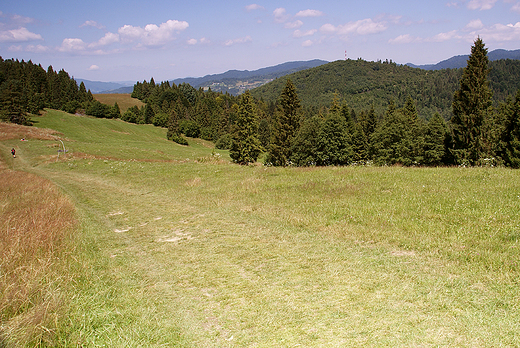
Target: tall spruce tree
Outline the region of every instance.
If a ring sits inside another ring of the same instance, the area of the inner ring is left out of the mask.
[[[446,152],[446,146],[448,135],[448,129],[445,120],[441,117],[439,113],[435,113],[433,117],[429,121],[425,128],[424,141],[424,157],[423,164],[430,166],[437,166],[444,163]]]
[[[514,168],[520,168],[520,90],[518,90],[514,100],[510,100],[507,105],[507,109],[505,117],[504,128],[502,136],[502,141],[504,145],[504,149],[502,151],[502,156],[507,166]]]
[[[474,44],[471,48],[471,54],[464,69],[460,82],[460,89],[455,92],[452,105],[453,115],[451,122],[453,137],[453,154],[456,161],[460,164],[468,164],[475,165],[482,159],[488,156],[493,156],[489,152],[490,147],[488,146],[484,126],[491,116],[492,94],[488,84],[488,75],[490,70],[488,67],[489,61],[487,55],[487,48],[480,37],[475,40]]]
[[[319,116],[315,115],[304,120],[293,140],[291,151],[291,161],[298,166],[313,166],[318,165],[318,156],[319,137],[324,120]]]
[[[296,88],[290,79],[287,79],[285,87],[280,96],[278,104],[278,108],[275,112],[274,117],[274,122],[272,132],[271,143],[268,150],[267,162],[277,166],[284,166],[288,165],[291,157],[291,150],[292,142],[298,130],[300,123],[301,104],[296,91]]]
[[[329,112],[329,113],[323,122],[318,133],[317,156],[317,165],[348,165],[352,160],[352,148],[350,144],[351,140],[351,135],[345,118],[340,114],[336,112]]]
[[[238,111],[236,123],[236,128],[232,136],[233,139],[230,151],[230,156],[235,163],[244,164],[255,163],[261,151],[261,146],[258,137],[258,123],[255,108],[255,103],[249,91],[246,91],[241,98]]]

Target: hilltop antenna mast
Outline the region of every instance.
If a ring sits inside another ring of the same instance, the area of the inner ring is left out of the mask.
[[[347,60],[347,52],[345,49],[345,60]]]

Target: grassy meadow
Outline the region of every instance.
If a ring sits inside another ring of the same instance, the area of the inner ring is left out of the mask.
[[[68,347],[407,347],[520,347],[520,172],[503,168],[428,168],[372,167],[283,168],[231,165],[227,151],[215,151],[211,143],[190,138],[188,148],[165,140],[166,130],[147,125],[128,124],[121,121],[74,116],[58,111],[50,111],[36,119],[35,127],[57,131],[50,137],[21,136],[0,138],[4,173],[26,173],[52,183],[74,207],[75,234],[61,267],[66,284],[60,287],[62,310],[54,312],[53,339],[40,339],[41,344]],[[2,327],[7,345],[10,341],[9,330],[23,313],[15,313],[10,320],[2,307]],[[2,215],[15,204],[2,201]],[[68,152],[57,157],[62,140]],[[12,146],[17,149],[17,159],[8,157]]]

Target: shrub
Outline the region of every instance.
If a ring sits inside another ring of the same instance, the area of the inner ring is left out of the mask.
[[[168,132],[167,137],[167,139],[175,142],[181,145],[189,145],[186,139],[184,138],[179,134],[172,133]]]
[[[164,112],[160,112],[156,114],[155,115],[152,122],[154,126],[161,127],[167,127],[168,123],[169,116],[165,113]]]
[[[231,147],[232,142],[232,138],[230,134],[225,134],[219,138],[215,144],[215,147],[218,149],[229,150]]]
[[[188,137],[194,138],[198,138],[200,134],[200,127],[197,122],[190,120],[183,120],[179,122],[179,131],[184,134]]]

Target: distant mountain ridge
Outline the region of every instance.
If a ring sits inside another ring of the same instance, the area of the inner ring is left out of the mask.
[[[234,95],[238,95],[248,89],[259,87],[277,78],[300,71],[320,66],[330,62],[322,60],[317,59],[308,61],[298,61],[288,62],[273,66],[251,71],[247,70],[230,70],[224,73],[207,75],[203,77],[194,78],[194,77],[181,78],[170,80],[170,83],[180,84],[187,83],[196,88],[211,89],[216,92],[227,92]],[[109,82],[91,81],[83,79],[75,79],[79,83],[84,82],[87,89],[96,94],[103,93],[132,93],[135,82],[128,81],[120,82]],[[427,70],[458,69],[466,66],[469,55],[458,55],[442,61],[436,64],[418,65],[411,63],[404,64],[411,67]],[[504,59],[520,60],[520,49],[516,50],[497,49],[488,53],[488,58],[493,61]]]
[[[178,85],[186,82],[195,88],[202,88],[206,89],[210,88],[216,92],[227,92],[234,95],[240,94],[247,89],[252,89],[260,86],[275,79],[295,72],[312,68],[329,63],[328,61],[316,59],[308,61],[295,61],[283,63],[278,65],[259,69],[254,71],[244,70],[230,70],[224,73],[218,74],[208,75],[198,78],[182,78],[169,81]]]
[[[219,92],[226,92],[236,95],[242,93],[247,89],[251,89],[262,85],[274,79],[299,71],[315,67],[329,63],[328,61],[316,59],[308,61],[296,61],[288,62],[273,66],[251,71],[247,70],[232,70],[219,74],[214,74],[196,78],[193,77],[181,78],[168,81],[177,85],[187,83],[196,88],[202,88],[206,89],[210,88],[214,91]],[[79,83],[83,81],[87,89],[96,94],[127,93],[132,93],[135,82],[123,83],[91,81],[82,79],[75,79]]]
[[[436,64],[421,65],[417,65],[410,63],[404,64],[411,67],[418,68],[426,70],[430,70],[453,69],[463,68],[466,66],[469,55],[458,55],[442,61]],[[516,50],[510,50],[499,49],[488,52],[488,58],[490,61],[494,61],[502,59],[520,60],[520,49]]]
[[[85,85],[86,89],[90,91],[95,94],[102,93],[106,93],[109,91],[116,90],[122,88],[130,88],[130,92],[119,92],[122,93],[131,93],[133,89],[134,82],[130,81],[116,82],[109,82],[93,81],[82,79],[75,79],[79,86],[82,81]]]

